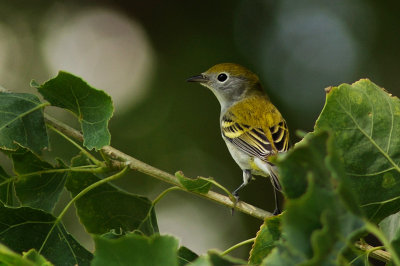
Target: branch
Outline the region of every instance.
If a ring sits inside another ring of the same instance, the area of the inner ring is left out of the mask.
[[[369,244],[368,244],[360,241],[356,242],[355,246],[360,249],[367,252],[370,251],[371,251],[371,257],[381,261],[387,263],[391,261],[391,255],[389,252],[382,250],[376,250],[376,247],[370,246]]]
[[[156,178],[172,185],[180,187],[184,190],[187,190],[182,187],[177,178],[173,175],[147,164],[128,155],[110,146],[105,146],[100,150],[111,158],[119,161],[113,161],[111,162],[114,166],[123,167],[124,164],[129,166],[132,169]],[[207,194],[203,194],[189,191],[188,192],[192,193],[231,208],[234,208],[239,211],[247,214],[262,220],[273,215],[271,213],[244,202],[240,201],[235,205],[228,197],[210,190]],[[59,121],[47,114],[45,114],[45,122],[66,135],[79,141],[83,142],[83,135],[78,131]]]

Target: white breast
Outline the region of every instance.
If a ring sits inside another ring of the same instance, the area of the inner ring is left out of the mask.
[[[267,176],[271,175],[269,173],[269,170],[267,173],[265,168],[264,170],[264,167],[260,167],[261,161],[261,160],[247,154],[238,148],[223,137],[224,140],[232,157],[242,170],[251,170],[251,171],[253,175]],[[257,163],[255,163],[255,160],[257,160]],[[266,164],[267,165],[268,164],[264,162],[264,164]],[[255,169],[255,168],[259,168],[260,169]]]

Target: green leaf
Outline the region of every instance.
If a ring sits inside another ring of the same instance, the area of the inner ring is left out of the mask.
[[[368,262],[368,256],[370,256],[367,252],[357,249],[353,247],[354,248],[349,248],[343,251],[342,256],[338,258],[340,259],[338,261],[338,265],[346,265],[357,266],[361,266],[370,265],[366,262]]]
[[[156,218],[152,203],[148,198],[125,192],[109,184],[103,184],[89,192],[76,201],[75,205],[77,209],[78,216],[88,232],[94,234],[104,234],[114,229],[117,231],[122,230],[123,232],[130,231],[139,230],[147,235],[151,235],[159,231]],[[81,191],[88,186],[100,180],[98,177],[91,173],[74,172],[70,172],[67,179],[66,188],[71,192],[72,196],[76,196]],[[80,155],[72,159],[72,166],[80,166],[88,164],[87,159],[84,155]]]
[[[334,135],[335,147],[340,153],[341,160],[349,177],[348,185],[368,218],[377,223],[389,215],[400,211],[400,102],[397,97],[393,97],[381,88],[368,80],[364,79],[351,85],[347,84],[329,88],[327,93],[325,106],[315,126],[315,131],[328,130],[332,131]]]
[[[34,265],[43,266],[49,266],[54,265],[48,261],[41,255],[36,251],[37,250],[32,249],[27,252],[23,254],[23,258],[25,258],[35,263],[34,264]]]
[[[32,249],[39,250],[43,243],[55,220],[54,216],[41,210],[33,209],[29,207],[11,208],[0,205],[0,242],[6,245],[15,252],[20,253]],[[55,265],[89,265],[92,258],[92,254],[82,247],[65,229],[60,223],[53,231],[47,240],[41,253],[45,257]]]
[[[94,258],[92,262],[92,266],[125,265],[146,265],[159,266],[167,265],[169,266],[178,265],[178,240],[171,236],[161,236],[157,234],[149,237],[131,233],[117,239],[109,239],[97,236],[94,237],[95,243],[95,251]]]
[[[389,241],[392,241],[395,236],[397,232],[400,227],[400,212],[398,212],[398,213],[391,215],[382,220],[379,224],[379,227],[382,231],[386,237]]]
[[[19,150],[11,154],[15,173],[20,176],[16,182],[14,182],[16,194],[22,205],[40,209],[49,212],[53,210],[56,203],[57,203],[65,184],[67,172],[55,173],[45,173],[45,171],[50,171],[58,168],[46,162],[27,150],[19,149]],[[36,175],[26,175],[35,172],[44,172]],[[61,168],[66,168],[66,165],[61,165]]]
[[[13,266],[11,265],[28,266],[34,266],[35,264],[30,260],[26,258],[23,258],[21,255],[14,252],[8,248],[4,245],[0,243],[0,265],[7,265]]]
[[[400,213],[397,213],[387,217],[383,220],[380,222],[379,226],[381,230],[385,236],[391,243],[394,249],[394,252],[396,252],[397,256],[400,256]],[[387,265],[396,265],[393,263],[389,264]]]
[[[113,112],[113,104],[110,96],[103,91],[93,88],[80,78],[66,72],[60,71],[56,77],[46,82],[40,86],[35,85],[32,81],[31,85],[37,87],[39,91],[47,101],[49,101],[52,105],[67,109],[77,116],[82,128],[84,140],[83,145],[90,150],[94,148],[99,149],[106,145],[109,145],[111,136],[108,130],[108,124]]]
[[[247,262],[243,260],[232,257],[228,255],[222,256],[216,251],[210,250],[207,254],[200,257],[194,261],[189,265],[194,266],[232,266],[243,265],[247,265]]]
[[[43,109],[48,103],[41,103],[38,97],[32,94],[0,92],[0,149],[9,150],[16,150],[20,146],[27,148],[38,154],[40,153],[42,149],[49,147],[49,141],[44,121]]]
[[[304,264],[299,264],[305,260],[306,259],[302,256],[303,255],[293,251],[290,246],[286,245],[283,241],[283,243],[278,244],[271,252],[263,261],[260,265],[265,266],[270,266],[291,265],[302,265]],[[308,264],[303,263],[306,265]]]
[[[395,234],[392,239],[391,243],[397,255],[400,256],[400,228],[398,228]]]
[[[282,237],[277,246],[263,262],[263,265],[296,265],[301,263],[305,265],[334,265],[345,259],[343,253],[351,242],[365,230],[363,220],[352,212],[353,206],[346,201],[351,199],[351,195],[347,190],[342,179],[345,175],[342,165],[333,147],[332,141],[327,132],[321,132],[314,134],[309,134],[289,152],[284,156],[278,158],[277,162],[280,172],[280,176],[285,194],[289,195],[286,204],[286,210],[282,218]],[[290,179],[294,178],[295,182],[291,183]]]
[[[0,204],[11,206],[13,205],[13,199],[14,191],[13,182],[7,182],[11,177],[6,173],[2,167],[0,167]]]
[[[200,178],[189,178],[183,175],[184,174],[180,171],[179,171],[175,173],[175,175],[178,179],[179,183],[186,189],[189,191],[205,194],[210,190],[212,183],[204,179]]]
[[[272,250],[275,247],[281,236],[281,215],[267,218],[264,222],[257,234],[256,239],[250,252],[249,263],[252,264],[260,264],[263,260]]]
[[[186,247],[185,246],[181,246],[178,250],[178,260],[179,266],[183,266],[191,262],[192,262],[198,258],[198,255]]]

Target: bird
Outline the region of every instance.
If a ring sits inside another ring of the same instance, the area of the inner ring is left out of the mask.
[[[246,68],[238,64],[232,63],[221,63],[211,67],[206,71],[198,75],[193,76],[186,80],[189,82],[197,82],[211,90],[219,102],[221,107],[220,118],[220,128],[222,137],[225,142],[230,153],[234,160],[242,170],[243,176],[243,183],[231,193],[238,203],[239,197],[239,191],[248,184],[253,177],[253,175],[270,177],[274,190],[275,206],[274,215],[281,213],[278,200],[277,192],[282,190],[279,180],[277,167],[268,160],[270,156],[286,152],[289,147],[289,131],[286,121],[278,110],[272,103],[262,87],[258,76]]]

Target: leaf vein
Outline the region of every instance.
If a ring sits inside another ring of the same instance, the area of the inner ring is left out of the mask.
[[[81,109],[78,98],[77,97],[74,92],[73,87],[74,86],[70,86],[70,89],[71,93],[73,96],[75,100],[76,105],[78,113],[78,118],[79,120],[83,119],[80,117],[82,116]]]
[[[48,103],[41,103],[43,104],[37,105],[31,109],[28,110],[21,114],[17,116],[13,119],[6,123],[2,126],[0,127],[0,131],[17,120],[31,113],[48,105],[50,104]]]
[[[352,176],[373,176],[378,175],[383,173],[388,172],[392,170],[395,170],[395,167],[390,167],[392,168],[388,168],[384,170],[377,172],[369,173],[365,174],[349,173],[345,173]]]
[[[390,157],[369,135],[365,132],[363,128],[360,127],[360,126],[355,119],[352,114],[348,112],[342,104],[338,101],[337,101],[339,105],[346,113],[352,120],[353,122],[363,135],[373,144],[384,157],[388,160],[390,164],[392,164],[395,169],[400,173],[400,168]]]
[[[61,229],[59,225],[57,225],[57,227],[61,235],[68,247],[76,263],[76,265],[78,265],[78,261],[77,257],[74,252],[73,249],[70,244],[67,238]]]

